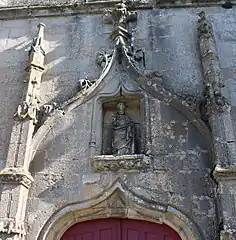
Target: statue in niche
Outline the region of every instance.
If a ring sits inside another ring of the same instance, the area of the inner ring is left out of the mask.
[[[113,115],[112,122],[112,152],[113,154],[122,155],[134,154],[135,152],[135,124],[129,116],[125,113],[125,109],[126,107],[124,103],[123,102],[119,102],[116,107],[117,107],[117,111],[115,115]]]

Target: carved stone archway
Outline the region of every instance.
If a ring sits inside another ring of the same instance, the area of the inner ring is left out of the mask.
[[[86,201],[72,203],[67,205],[60,209],[51,216],[41,230],[37,237],[37,240],[59,240],[66,231],[68,229],[74,224],[85,221],[106,218],[123,218],[143,220],[160,224],[165,224],[171,227],[178,233],[182,240],[204,240],[202,232],[190,218],[182,212],[173,206],[145,199],[130,191],[127,188],[119,179],[107,190],[103,191],[100,195]]]

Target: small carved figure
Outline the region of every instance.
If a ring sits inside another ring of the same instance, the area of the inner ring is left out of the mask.
[[[80,89],[78,90],[86,90],[90,88],[96,81],[97,80],[90,80],[86,78],[84,79],[80,79],[79,82],[79,87]]]
[[[29,107],[27,103],[26,102],[25,100],[23,103],[18,106],[17,111],[14,115],[14,117],[19,119],[21,120],[25,119],[28,115],[28,111]]]
[[[111,59],[112,55],[112,54],[102,53],[101,52],[97,54],[96,59],[97,64],[101,66],[103,70],[104,71],[107,67]]]
[[[112,153],[120,155],[133,154],[135,153],[135,145],[134,147],[135,141],[135,125],[131,118],[125,113],[125,103],[121,102],[117,104],[117,113],[113,116],[112,123]]]

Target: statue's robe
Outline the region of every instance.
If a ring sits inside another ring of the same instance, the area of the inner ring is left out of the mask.
[[[113,121],[112,126],[112,153],[115,154],[122,155],[129,154],[133,154],[134,152],[134,128],[135,126],[133,122],[130,117],[125,114],[121,114],[117,113]]]

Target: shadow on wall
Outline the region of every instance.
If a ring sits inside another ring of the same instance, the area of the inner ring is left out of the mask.
[[[0,116],[0,157],[5,160],[9,143],[11,130],[13,123],[13,116],[17,108],[18,104],[22,101],[23,89],[27,84],[27,73],[25,72],[28,62],[28,52],[32,43],[33,38],[37,32],[37,26],[40,21],[46,24],[45,35],[45,49],[47,53],[45,64],[46,68],[42,80],[40,100],[42,104],[53,102],[60,102],[71,96],[77,88],[79,77],[96,76],[100,70],[96,63],[95,55],[102,45],[107,47],[106,39],[108,41],[104,36],[103,27],[96,23],[100,22],[100,16],[83,16],[83,20],[80,16],[75,16],[64,18],[36,19],[4,21],[0,22],[0,42],[1,60],[0,67],[1,75],[0,88],[1,104],[0,111],[5,113]]]
[[[73,181],[76,187],[80,181],[77,174],[77,179],[73,179],[78,171],[79,169],[86,170],[86,166],[82,160],[81,157],[82,154],[74,152],[76,144],[78,147],[81,140],[79,136],[77,142],[72,136],[76,136],[75,128],[76,122],[76,117],[74,120],[69,122],[69,125],[67,119],[63,119],[60,123],[54,125],[41,144],[35,156],[30,165],[29,170],[35,180],[30,190],[30,195],[41,199],[45,202],[49,202],[53,199],[60,198],[60,194],[57,190],[61,191],[64,187],[65,188],[69,189],[69,185],[71,185]],[[66,198],[69,197],[66,195],[62,195]],[[85,157],[86,153],[83,154]]]
[[[10,139],[11,131],[14,119],[13,118],[14,114],[21,99],[23,93],[23,89],[26,84],[27,76],[25,69],[27,65],[28,57],[28,52],[32,39],[33,34],[29,28],[29,21],[25,20],[21,20],[15,21],[0,21],[0,50],[1,54],[0,69],[1,74],[0,85],[0,91],[1,101],[0,112],[5,114],[1,114],[0,119],[0,158],[5,160],[7,156],[7,152]],[[35,34],[37,30],[37,26],[35,27]]]
[[[110,42],[106,35],[105,30],[102,25],[101,16],[97,15],[93,16],[88,16],[84,15],[81,18],[79,15],[65,18],[58,18],[52,21],[48,19],[43,20],[47,26],[45,30],[45,37],[48,42],[48,52],[46,56],[46,69],[41,88],[41,97],[43,103],[54,102],[61,102],[67,99],[74,94],[78,86],[78,80],[81,78],[93,79],[98,77],[101,69],[96,63],[96,54],[100,51],[109,50]]]

